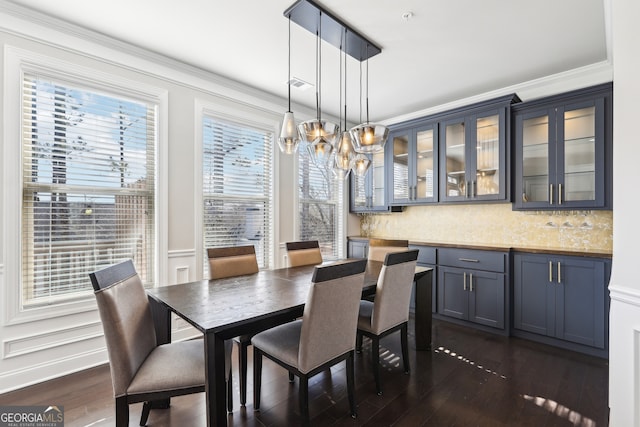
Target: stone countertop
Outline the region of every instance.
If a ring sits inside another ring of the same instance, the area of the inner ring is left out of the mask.
[[[409,240],[409,245],[445,247],[452,248],[475,249],[483,250],[506,251],[522,252],[546,254],[558,255],[577,256],[605,258],[612,259],[612,253],[599,250],[564,248],[560,248],[533,246],[512,246],[501,244],[491,244],[447,241],[417,241]],[[349,236],[348,239],[353,240],[368,241],[369,237],[359,236]]]

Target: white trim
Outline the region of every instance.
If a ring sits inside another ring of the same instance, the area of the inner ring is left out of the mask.
[[[103,337],[104,335],[101,322],[98,320],[91,322],[67,327],[52,331],[51,330],[43,331],[39,330],[35,333],[3,340],[3,359],[8,359],[48,350],[59,347]]]
[[[640,308],[640,290],[623,286],[609,285],[610,296],[611,300],[619,301],[625,304],[634,306]]]
[[[3,182],[18,184],[5,187],[3,195],[4,217],[4,234],[3,251],[5,258],[5,265],[10,266],[5,273],[5,282],[12,285],[4,287],[5,316],[2,320],[5,325],[12,325],[96,310],[96,301],[90,293],[78,300],[25,310],[21,308],[21,288],[22,242],[21,236],[22,224],[21,212],[22,200],[22,167],[20,103],[21,99],[22,77],[25,70],[56,76],[60,74],[63,78],[78,82],[89,87],[105,90],[124,96],[137,98],[157,105],[158,126],[156,148],[156,220],[156,231],[155,275],[157,283],[166,281],[166,254],[168,245],[166,233],[162,231],[168,228],[168,161],[167,157],[168,147],[168,90],[117,76],[95,69],[5,44],[4,53],[4,113],[3,120],[4,124],[2,168],[4,172]]]
[[[444,104],[384,120],[380,123],[389,125],[438,113],[479,102],[510,94],[515,93],[524,101],[532,100],[535,93],[536,98],[568,91],[607,82],[613,81],[613,65],[611,61],[604,61],[592,64],[552,75],[536,79],[476,95]]]

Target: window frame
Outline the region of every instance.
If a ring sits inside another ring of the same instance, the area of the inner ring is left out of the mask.
[[[11,46],[5,46],[4,110],[3,159],[3,181],[18,183],[10,186],[6,185],[2,195],[5,215],[4,220],[5,245],[3,251],[5,258],[5,315],[3,320],[6,325],[17,324],[95,310],[96,304],[91,292],[79,298],[65,299],[53,304],[24,308],[21,301],[23,289],[22,274],[22,230],[23,226],[22,215],[23,174],[22,163],[22,83],[25,73],[43,75],[62,82],[76,82],[79,87],[152,104],[156,106],[156,128],[155,201],[154,234],[155,246],[153,256],[155,283],[162,282],[166,276],[165,257],[159,256],[167,252],[167,234],[157,232],[167,227],[167,181],[166,177],[167,163],[167,91],[142,82],[131,80],[93,68]]]

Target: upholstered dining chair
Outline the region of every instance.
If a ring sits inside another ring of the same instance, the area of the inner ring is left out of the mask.
[[[204,345],[202,340],[193,340],[157,345],[150,305],[146,292],[131,259],[90,274],[106,340],[115,399],[116,419],[116,426],[129,426],[129,404],[144,402],[140,422],[141,427],[146,425],[152,402],[176,396],[205,391]],[[229,368],[227,379],[227,399],[228,410],[232,411],[230,343],[226,349],[226,363]]]
[[[219,279],[257,273],[259,270],[254,245],[245,245],[245,246],[211,248],[207,249],[209,265],[210,279]],[[240,386],[240,402],[242,406],[246,405],[247,385],[247,359],[248,347],[251,343],[251,339],[252,335],[243,335],[233,338],[238,347]]]
[[[308,382],[310,377],[346,359],[347,388],[350,407],[352,417],[356,417],[354,390],[354,355],[359,302],[364,282],[364,273],[366,266],[366,259],[344,261],[315,267],[302,319],[277,326],[257,334],[251,339],[254,346],[254,409],[259,410],[260,402],[262,357],[266,356],[289,371],[290,380],[293,374],[300,379],[299,388],[299,404],[302,424],[309,422],[308,398]]]
[[[401,251],[408,249],[408,240],[398,240],[382,239],[371,238],[369,241],[369,246],[367,259],[381,262],[384,261],[386,253]]]
[[[322,264],[323,260],[318,241],[314,240],[315,241],[306,241],[286,242],[286,248],[289,267],[293,267],[309,265],[315,265]]]
[[[379,343],[380,339],[396,331],[400,330],[403,363],[405,373],[409,373],[408,342],[408,322],[410,301],[418,252],[418,249],[399,252],[387,253],[378,278],[374,303],[363,299],[360,303],[358,321],[356,350],[361,353],[363,335],[371,339],[372,362],[377,393],[382,394],[379,371]]]

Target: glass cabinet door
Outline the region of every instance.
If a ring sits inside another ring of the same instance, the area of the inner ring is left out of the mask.
[[[521,124],[518,124],[518,128],[521,126],[522,150],[522,192],[521,197],[523,203],[531,203],[540,202],[549,203],[549,185],[550,181],[549,170],[550,161],[549,156],[549,143],[551,136],[550,118],[549,114],[543,114],[523,119]]]
[[[408,131],[392,136],[390,141],[392,146],[393,156],[393,175],[392,180],[393,184],[391,189],[392,195],[392,202],[407,202],[410,198],[410,188],[411,184],[409,180],[409,166],[410,134]]]
[[[385,167],[385,157],[384,150],[371,154],[371,162],[369,178],[370,178],[369,185],[371,198],[370,207],[379,209],[383,208],[386,209],[385,190],[385,175],[384,171]]]
[[[434,177],[434,173],[436,165],[434,159],[434,146],[437,136],[433,127],[427,129],[416,131],[416,140],[415,157],[416,161],[415,174],[416,183],[414,188],[413,200],[434,199],[435,195],[434,188],[435,181]]]
[[[446,181],[443,185],[445,189],[444,198],[451,198],[466,197],[466,162],[465,139],[465,125],[464,121],[448,124],[446,124],[444,133],[445,143],[444,147],[445,153],[444,153],[446,176]]]
[[[596,110],[595,106],[564,111],[563,116],[564,137],[563,141],[564,147],[563,176],[563,182],[558,185],[558,204],[575,201],[594,201],[596,197],[596,128],[595,124]]]
[[[498,194],[500,190],[500,148],[499,115],[493,115],[486,117],[480,117],[476,119],[476,181],[470,190],[473,197]]]
[[[366,209],[368,202],[368,198],[366,194],[366,177],[361,177],[353,173],[351,174],[353,175],[352,179],[351,210],[354,211],[361,211]]]

